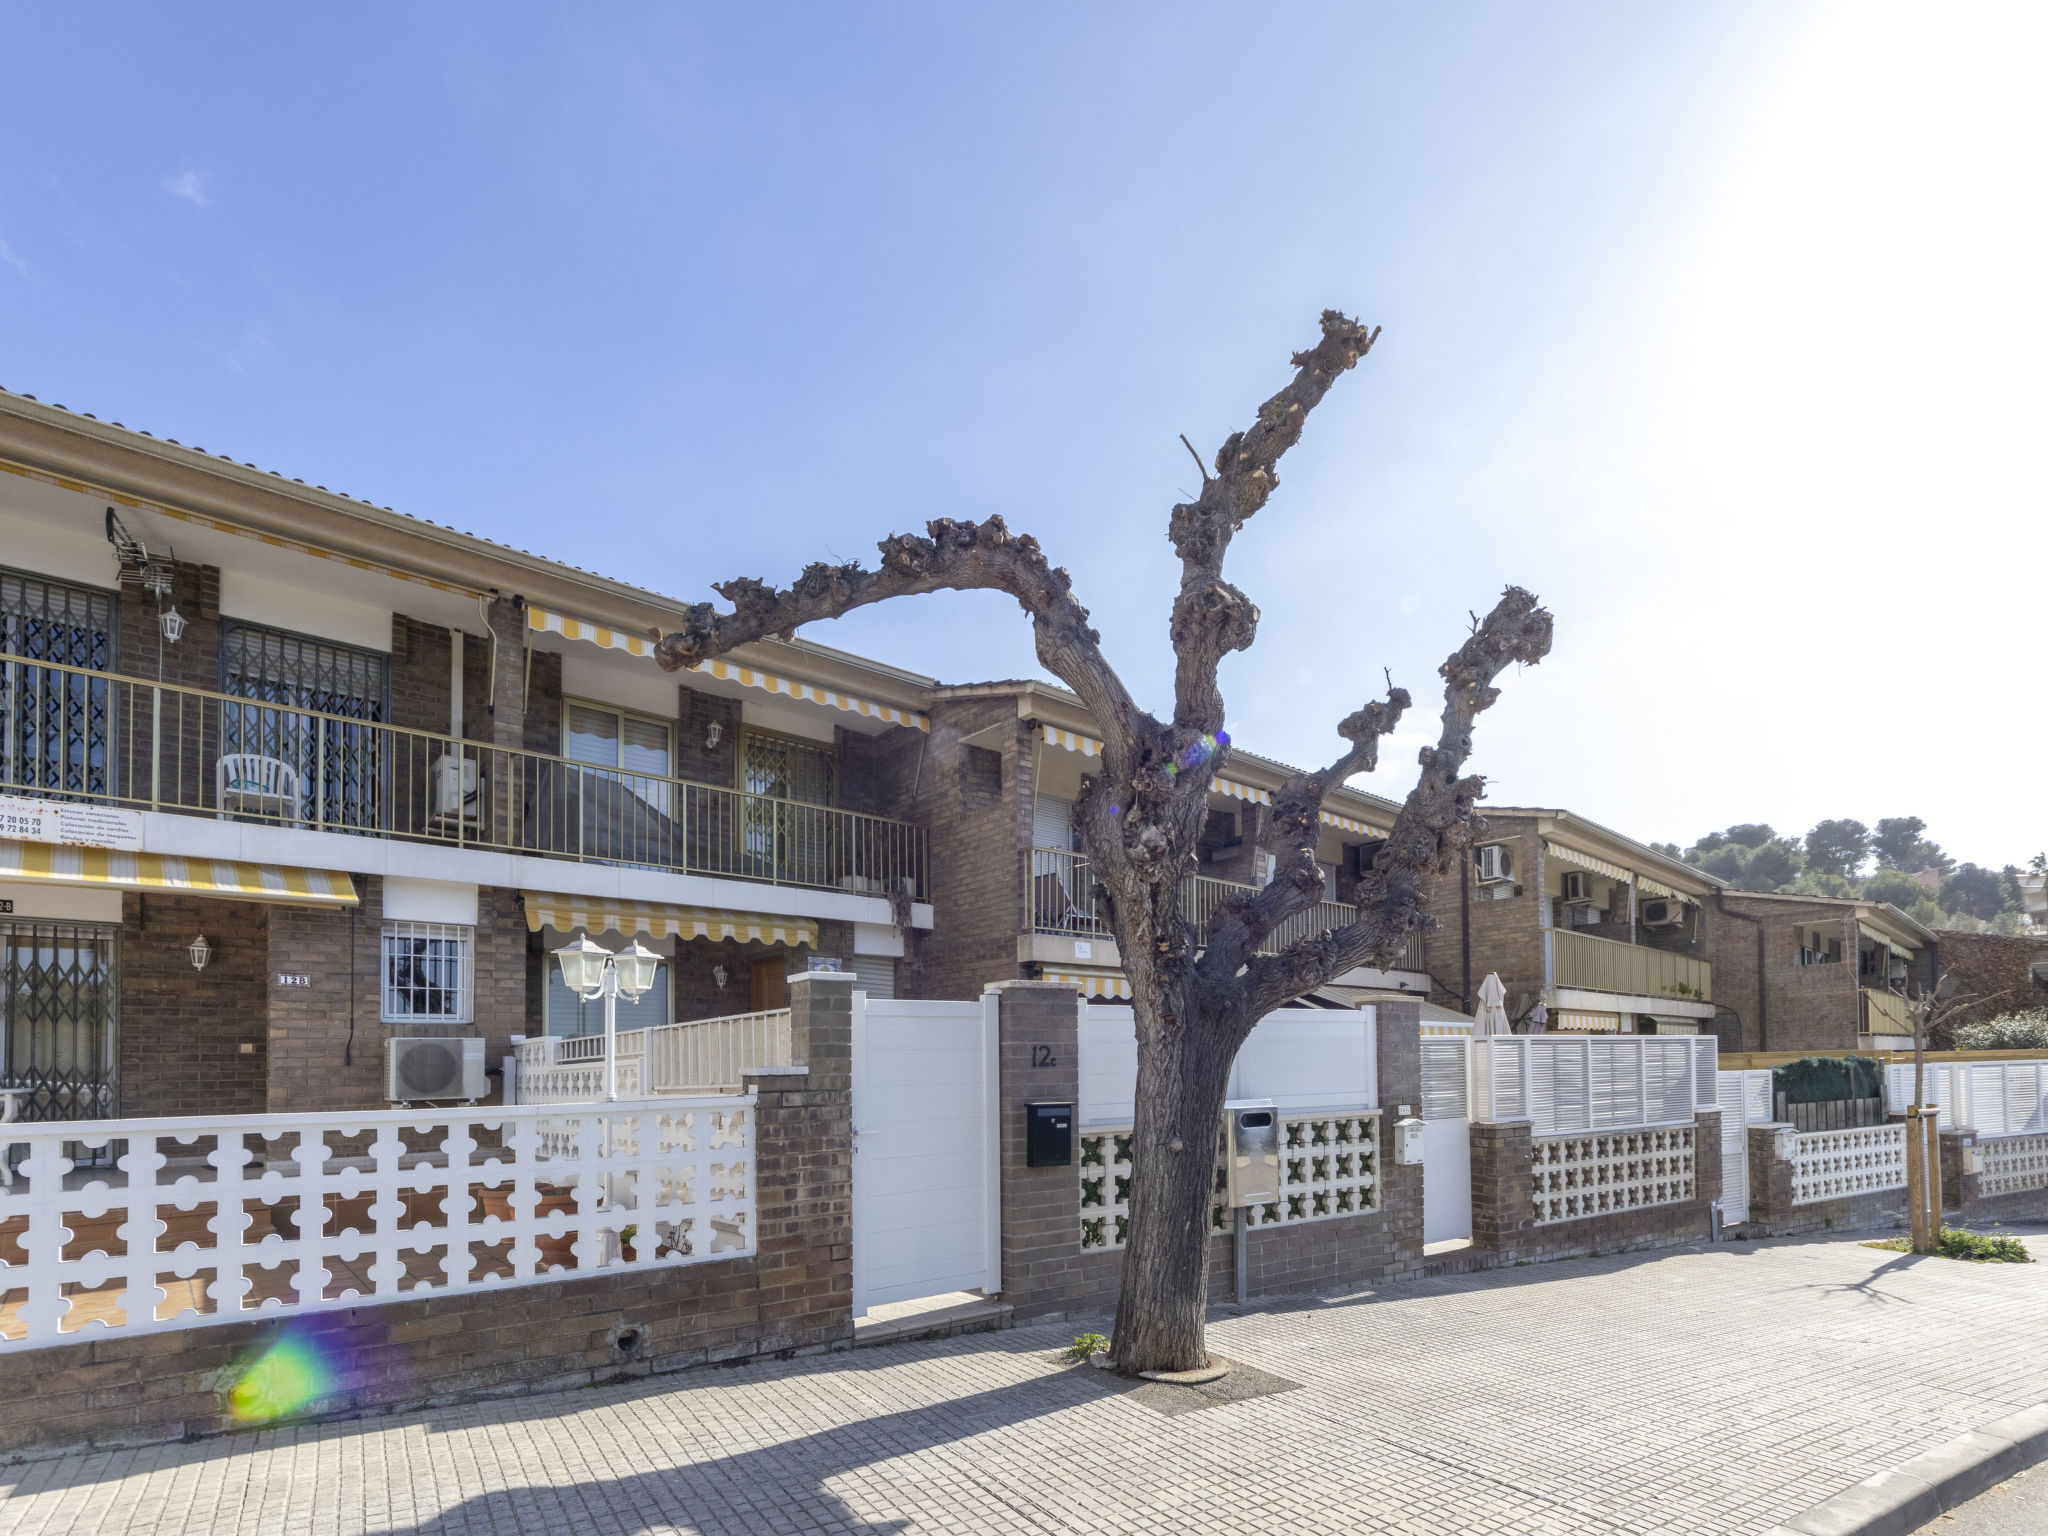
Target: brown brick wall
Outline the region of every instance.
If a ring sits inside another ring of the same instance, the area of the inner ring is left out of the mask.
[[[1745,1236],[1788,1236],[1823,1230],[1850,1231],[1904,1224],[1908,1218],[1905,1190],[1887,1191],[1801,1205],[1793,1205],[1793,1164],[1775,1159],[1776,1138],[1773,1126],[1749,1126],[1750,1220],[1743,1229]]]
[[[1533,818],[1491,813],[1481,843],[1508,843],[1513,851],[1516,895],[1498,900],[1476,881],[1469,881],[1469,905],[1464,901],[1459,867],[1425,880],[1425,906],[1438,925],[1425,936],[1425,964],[1434,980],[1433,1000],[1467,1013],[1477,1006],[1477,988],[1489,971],[1500,974],[1511,1010],[1517,1011],[1543,987],[1544,899],[1538,875],[1540,843]],[[1468,979],[1463,958],[1467,923],[1469,927],[1470,971]]]
[[[220,569],[185,561],[167,562],[173,585],[162,606],[175,607],[188,624],[179,641],[163,643],[161,679],[165,684],[214,691],[220,688]],[[159,632],[156,600],[129,582],[119,590],[119,670],[140,678],[157,679]]]
[[[121,1090],[120,1115],[134,1117],[260,1113],[265,1109],[269,909],[266,905],[183,896],[130,893],[124,896],[120,965],[119,1039]],[[192,968],[187,946],[203,933],[214,951],[204,973]]]
[[[1119,1292],[1123,1255],[1117,1251],[1083,1253],[1079,1246],[1080,1194],[1076,1167],[1029,1169],[1025,1164],[1025,1105],[1032,1101],[1076,1102],[1078,1018],[1072,991],[1042,983],[1011,983],[1003,986],[1000,1025],[1003,1294],[1019,1319],[1111,1310]],[[1392,1002],[1379,1008],[1379,1084],[1382,1113],[1378,1156],[1379,1208],[1370,1215],[1260,1228],[1247,1233],[1247,1292],[1252,1295],[1301,1293],[1415,1272],[1422,1268],[1422,1169],[1393,1162],[1394,1106],[1420,1100],[1419,1006]],[[1208,1286],[1211,1299],[1228,1299],[1235,1287],[1233,1236],[1224,1233],[1210,1242]],[[1032,1047],[1049,1047],[1053,1060],[1045,1066],[1032,1065]]]
[[[1694,1137],[1694,1196],[1691,1200],[1542,1225],[1535,1223],[1532,1184],[1533,1137],[1530,1123],[1474,1124],[1470,1130],[1473,1231],[1473,1245],[1492,1254],[1498,1263],[1539,1261],[1652,1248],[1699,1241],[1710,1235],[1710,1205],[1722,1195],[1719,1111],[1706,1109],[1696,1114]]]
[[[1715,1003],[1740,1017],[1740,1046],[1724,1036],[1724,1049],[1845,1053],[1856,1047],[1860,1024],[1854,911],[1839,904],[1744,901],[1739,893],[1719,892],[1716,897],[1719,920],[1710,927]],[[1796,931],[1802,927],[1842,940],[1845,959],[1840,964],[1798,965]],[[1757,927],[1750,917],[1762,923],[1763,990],[1759,994]]]
[[[739,701],[706,693],[678,684],[677,777],[696,782],[720,787],[737,787],[741,710]],[[710,727],[715,724],[721,729],[717,746],[706,746]]]
[[[2048,1007],[2048,987],[2032,979],[2030,966],[2048,958],[2048,939],[1986,934],[1941,932],[1937,945],[1939,970],[1954,978],[1957,997],[1978,999],[1959,1008],[1936,1026],[1937,1047],[1948,1047],[1954,1026],[2025,1009]]]
[[[312,1339],[333,1368],[334,1387],[299,1416],[308,1420],[464,1398],[553,1389],[677,1370],[707,1362],[842,1347],[851,1339],[850,983],[801,983],[795,989],[794,1027],[812,1066],[806,1075],[756,1077],[756,1256],[317,1313],[286,1322],[236,1323],[57,1346],[26,1355],[0,1398],[0,1456],[182,1438],[236,1428],[225,1395],[247,1366],[284,1335]]]
[[[903,995],[939,999],[973,999],[990,983],[1018,976],[1017,941],[1022,924],[1024,849],[1028,844],[1032,789],[1032,746],[1011,697],[940,702],[934,707],[914,816],[926,826],[935,924],[930,936],[916,945]],[[993,725],[1004,725],[994,776],[978,771],[961,739]]]

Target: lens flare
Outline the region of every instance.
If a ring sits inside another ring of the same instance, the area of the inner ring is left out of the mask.
[[[245,1369],[228,1394],[231,1411],[239,1423],[262,1423],[294,1415],[333,1389],[335,1374],[326,1352],[317,1338],[288,1333],[270,1346]]]

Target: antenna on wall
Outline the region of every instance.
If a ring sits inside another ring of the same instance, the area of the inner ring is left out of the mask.
[[[157,680],[162,678],[162,646],[165,639],[175,644],[185,630],[186,622],[173,606],[166,611],[164,604],[172,589],[172,574],[164,565],[152,558],[143,543],[126,529],[111,505],[106,510],[106,535],[116,554],[124,584],[131,579],[156,601],[159,633]]]

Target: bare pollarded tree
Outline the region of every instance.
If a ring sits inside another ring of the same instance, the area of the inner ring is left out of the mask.
[[[1065,570],[1050,565],[1033,537],[1012,535],[1002,520],[930,522],[925,536],[897,535],[880,542],[880,569],[814,563],[785,591],[746,577],[714,586],[733,611],[699,603],[656,652],[672,671],[899,595],[986,588],[1011,594],[1033,621],[1038,659],[1081,698],[1103,735],[1101,767],[1077,800],[1075,820],[1132,992],[1139,1052],[1130,1221],[1113,1350],[1119,1370],[1187,1370],[1203,1366],[1207,1239],[1217,1130],[1232,1060],[1258,1018],[1359,964],[1391,962],[1413,930],[1429,925],[1420,889],[1422,877],[1454,866],[1483,824],[1474,815],[1485,781],[1464,774],[1476,718],[1499,698],[1493,682],[1510,663],[1537,663],[1551,646],[1551,617],[1530,593],[1511,586],[1440,669],[1444,698],[1439,739],[1419,753],[1421,771],[1372,870],[1359,883],[1355,924],[1309,936],[1269,956],[1258,951],[1277,928],[1321,899],[1323,878],[1314,858],[1322,803],[1335,786],[1376,766],[1380,739],[1395,730],[1412,700],[1397,686],[1336,725],[1345,746],[1325,768],[1295,775],[1278,791],[1259,846],[1274,859],[1271,884],[1222,904],[1199,948],[1181,909],[1180,880],[1193,869],[1211,775],[1229,755],[1218,663],[1254,642],[1259,610],[1222,575],[1231,540],[1277,487],[1276,466],[1336,380],[1369,352],[1379,332],[1326,310],[1319,343],[1291,359],[1295,377],[1219,448],[1197,499],[1173,507],[1167,530],[1182,569],[1168,629],[1176,659],[1173,717],[1163,721],[1140,707],[1104,655]]]

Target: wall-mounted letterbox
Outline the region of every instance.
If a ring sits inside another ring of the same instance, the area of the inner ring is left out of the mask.
[[[1228,1201],[1234,1207],[1273,1203],[1280,1199],[1280,1157],[1277,1109],[1271,1100],[1231,1101],[1225,1105]]]
[[[1073,1157],[1073,1106],[1071,1102],[1031,1102],[1026,1104],[1026,1166],[1031,1167],[1059,1167],[1072,1165]]]

